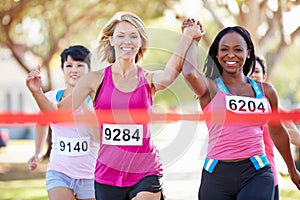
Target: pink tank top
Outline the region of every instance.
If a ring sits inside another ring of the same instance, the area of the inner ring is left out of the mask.
[[[257,93],[258,88],[257,84],[253,86],[253,82],[249,81],[251,84],[256,94],[260,94],[261,98],[255,98],[231,95],[223,83],[219,84],[219,82],[216,95],[211,101],[203,110],[206,113],[211,113],[211,120],[206,122],[207,124],[209,135],[207,157],[212,159],[221,160],[229,160],[245,158],[249,158],[253,156],[261,155],[265,154],[263,138],[263,127],[266,122],[233,123],[226,120],[226,113],[235,112],[242,114],[262,112],[262,113],[266,113],[270,112],[270,107],[266,98],[262,94],[261,88]]]
[[[101,142],[95,170],[95,181],[104,184],[122,187],[132,186],[146,176],[158,174],[162,174],[162,165],[159,158],[158,152],[151,140],[151,136],[149,128],[149,124],[136,124],[133,122],[130,124],[107,124],[104,122],[100,124],[100,140]],[[94,102],[94,107],[96,111],[116,109],[130,110],[135,109],[144,109],[150,112],[152,108],[153,100],[149,84],[144,75],[142,68],[138,67],[138,86],[131,92],[124,92],[115,87],[112,78],[111,65],[105,69],[102,86],[99,93]]]
[[[77,179],[94,179],[94,174],[93,172],[95,168],[96,160],[99,147],[99,143],[95,140],[88,126],[80,126],[79,124],[75,126],[69,126],[63,123],[51,123],[50,126],[52,130],[52,148],[48,165],[46,170],[54,170],[65,174],[72,178]],[[60,97],[58,98],[59,92],[62,96],[63,90],[55,91],[57,90],[53,90],[46,93],[47,98],[52,102],[56,104],[60,101]],[[76,112],[80,112],[78,109]]]

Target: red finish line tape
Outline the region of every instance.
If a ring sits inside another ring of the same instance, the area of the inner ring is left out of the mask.
[[[219,120],[221,124],[225,118],[224,113],[215,111],[212,113],[205,114],[201,113],[184,114],[174,113],[149,113],[144,110],[132,110],[128,111],[120,110],[100,110],[95,113],[88,112],[82,113],[75,113],[71,111],[60,111],[36,113],[31,113],[31,114],[19,112],[15,113],[10,112],[0,113],[0,125],[13,125],[20,124],[24,125],[29,124],[35,124],[46,125],[50,123],[64,123],[65,125],[77,123],[76,124],[82,123],[90,125],[97,121],[101,123],[118,123],[122,124],[127,123],[139,123],[143,124],[153,122],[168,123],[180,121],[184,120],[189,121],[202,121]],[[295,111],[297,110],[284,113],[260,114],[233,114],[235,113],[226,114],[226,123],[245,123],[262,122],[267,121],[273,124],[278,124],[282,121],[290,120],[296,123],[300,123],[300,111]]]

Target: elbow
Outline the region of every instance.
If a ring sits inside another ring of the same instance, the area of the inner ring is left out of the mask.
[[[183,70],[182,73],[184,77],[184,79],[189,81],[196,80],[197,79],[197,75],[191,71],[187,71]]]

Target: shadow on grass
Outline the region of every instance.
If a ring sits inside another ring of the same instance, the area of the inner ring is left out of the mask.
[[[48,200],[47,192],[45,186],[45,176],[48,160],[43,160],[39,165],[39,166],[36,170],[32,171],[28,169],[27,163],[0,163],[0,200]]]
[[[27,164],[28,163],[1,163],[0,166],[0,181],[22,180],[35,179],[41,179],[45,178],[46,169],[48,161],[46,160],[42,160],[44,161],[40,162],[39,167],[33,171],[29,170]]]
[[[0,181],[0,200],[44,200],[48,199],[47,192],[45,186],[45,180],[43,179],[39,179],[31,180],[28,179],[24,180],[14,180]]]

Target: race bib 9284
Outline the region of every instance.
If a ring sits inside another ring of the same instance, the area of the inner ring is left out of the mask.
[[[113,145],[134,146],[141,146],[143,143],[143,125],[139,124],[103,124],[102,135],[102,144]]]

